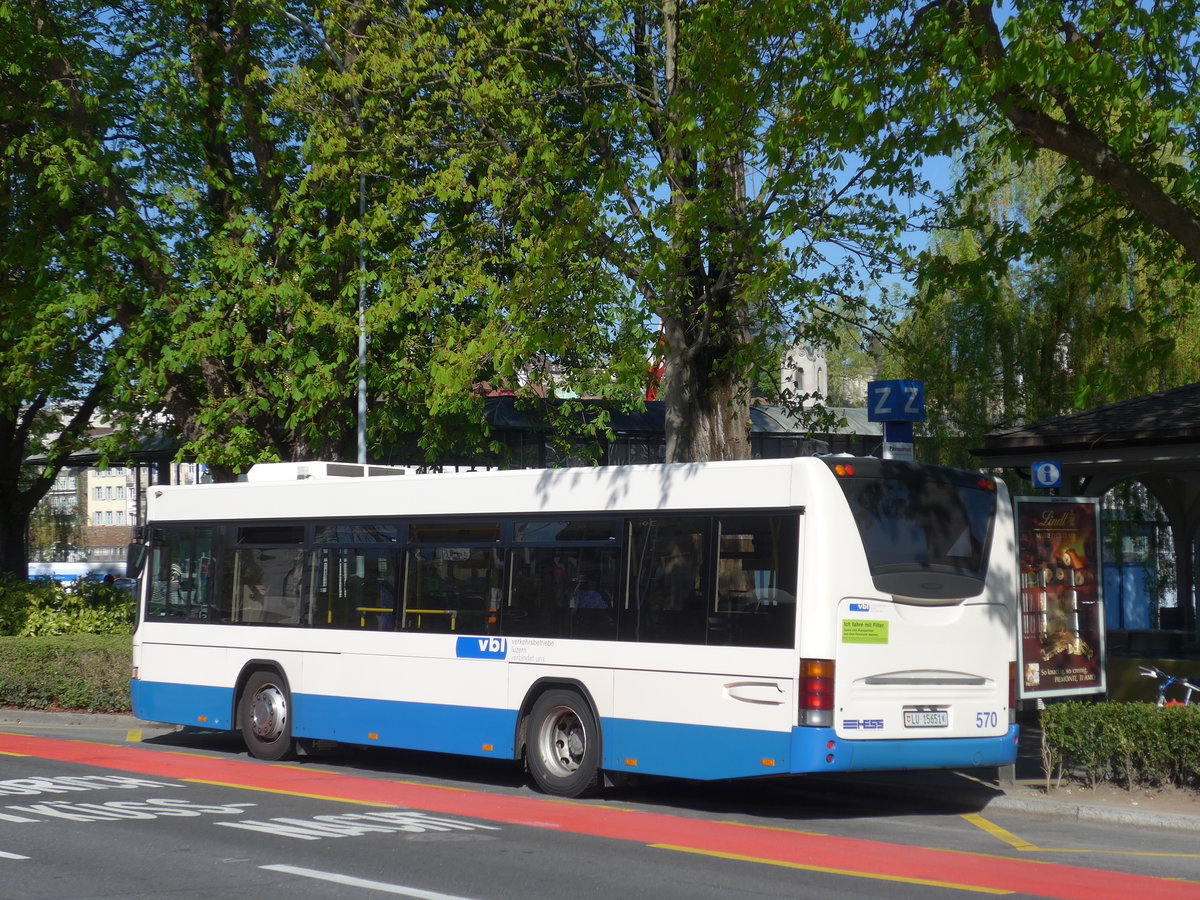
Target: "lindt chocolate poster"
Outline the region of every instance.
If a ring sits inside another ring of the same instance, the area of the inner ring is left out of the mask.
[[[1080,498],[1038,497],[1016,499],[1016,521],[1019,556],[1020,598],[1019,646],[1020,682],[1019,697],[1030,698],[1105,692],[1104,633],[1098,501]]]

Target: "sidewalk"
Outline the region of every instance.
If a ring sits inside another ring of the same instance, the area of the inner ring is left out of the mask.
[[[948,807],[983,813],[999,811],[1038,816],[1200,832],[1200,790],[1173,788],[1128,790],[1118,785],[1102,785],[1093,789],[1066,782],[1057,786],[1051,781],[1048,789],[1041,754],[1041,730],[1034,719],[1021,721],[1021,735],[1013,780],[1006,782],[998,777],[995,769],[899,772],[857,776],[856,779],[898,796],[907,796]]]
[[[1035,721],[1023,722],[1013,782],[1000,782],[994,769],[939,771],[917,770],[820,777],[834,780],[842,790],[873,796],[882,793],[911,799],[916,803],[973,812],[1001,811],[1029,815],[1200,832],[1200,789],[1132,790],[1108,784],[1091,790],[1073,783],[1047,787],[1041,756],[1041,732]],[[142,731],[146,737],[178,730],[176,726],[143,721],[127,715],[0,709],[0,730],[7,724],[70,726]]]
[[[1052,815],[1078,820],[1086,820],[1200,832],[1200,791],[1195,788],[1135,788],[1131,791],[1120,785],[1103,785],[1090,789],[1078,784],[1047,785],[1041,754],[1041,730],[1035,720],[1022,721],[1014,783],[993,785],[1001,793],[987,804],[988,809],[1022,812],[1035,815]]]

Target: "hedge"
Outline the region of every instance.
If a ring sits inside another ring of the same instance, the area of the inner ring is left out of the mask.
[[[98,582],[82,581],[69,590],[50,579],[22,580],[0,575],[0,635],[42,636],[68,634],[132,634],[134,618],[134,601],[130,594]]]
[[[1156,787],[1168,785],[1200,789],[1200,705],[1158,707],[1150,703],[1096,703],[1066,702],[1047,706],[1041,717],[1043,740],[1042,749],[1048,788],[1052,779],[1059,783],[1065,778],[1080,780],[1090,787],[1106,781],[1129,787]]]
[[[44,637],[0,636],[0,706],[28,709],[60,709],[77,711],[121,713],[130,712],[129,680],[131,672],[131,638],[128,634],[105,635],[76,634]]]
[[[27,581],[0,576],[0,706],[33,709],[59,709],[98,712],[126,712],[130,710],[129,687],[133,601],[129,595],[99,582],[83,582],[69,591],[50,580]]]

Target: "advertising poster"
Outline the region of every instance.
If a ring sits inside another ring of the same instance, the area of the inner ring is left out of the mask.
[[[1020,697],[1029,698],[1098,693],[1105,691],[1104,637],[1098,501],[1079,498],[1041,497],[1015,498],[1020,580],[1020,616],[1019,629]]]

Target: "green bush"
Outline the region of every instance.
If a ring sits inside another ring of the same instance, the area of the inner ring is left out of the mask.
[[[94,712],[126,712],[130,710],[129,681],[131,670],[131,637],[120,634],[88,635],[76,634],[50,637],[0,637],[0,706],[30,709],[64,709]]]
[[[1149,703],[1093,703],[1067,702],[1048,706],[1042,713],[1043,751],[1047,779],[1075,778],[1090,786],[1107,781],[1117,782],[1128,787],[1169,785],[1200,787],[1200,706],[1159,708]]]
[[[26,581],[0,575],[0,635],[39,636],[76,634],[130,634],[133,627],[133,600],[129,594],[98,582],[81,582],[70,590],[49,579]]]

